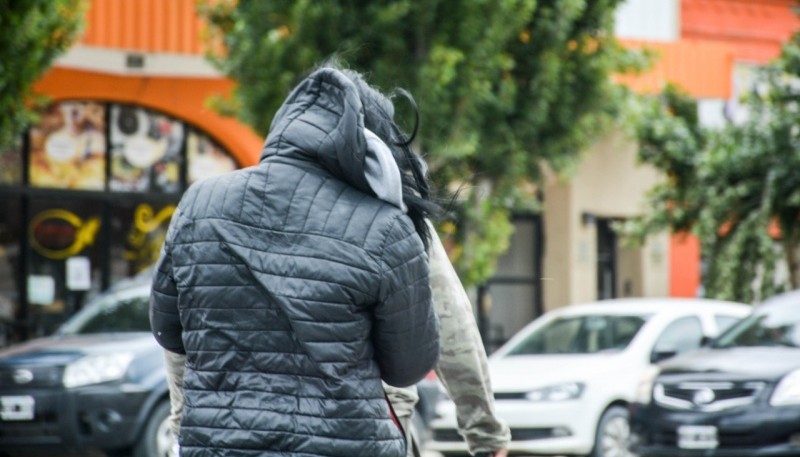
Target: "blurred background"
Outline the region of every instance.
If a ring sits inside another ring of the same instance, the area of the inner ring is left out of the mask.
[[[414,147],[427,159],[438,196],[448,210],[436,226],[469,293],[486,348],[490,354],[532,321],[567,305],[628,297],[703,297],[755,304],[800,285],[800,39],[797,1],[789,0],[481,0],[308,1],[182,0],[0,0],[0,159],[0,347],[48,336],[101,292],[146,272],[157,258],[175,205],[187,187],[205,178],[256,164],[274,112],[297,81],[327,59],[335,58],[385,90],[405,87],[415,98],[421,121]],[[414,129],[412,106],[398,98],[398,121],[408,132]]]
[[[797,188],[797,114],[788,101],[766,95],[796,90],[796,4],[789,0],[474,1],[294,2],[58,0],[5,3],[2,12],[2,110],[8,114],[0,124],[0,310],[6,343],[45,335],[82,306],[87,297],[145,269],[156,259],[172,211],[183,190],[198,179],[255,164],[273,112],[297,79],[332,55],[384,88],[406,87],[416,97],[422,119],[416,148],[428,159],[438,192],[450,211],[438,226],[465,284],[469,285],[487,347],[494,348],[544,311],[573,303],[623,296],[707,296],[753,302],[796,283],[797,218],[800,199]],[[414,122],[401,102],[400,122],[410,130]]]

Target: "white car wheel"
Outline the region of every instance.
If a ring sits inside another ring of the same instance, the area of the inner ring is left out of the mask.
[[[626,409],[618,406],[614,406],[605,411],[598,425],[594,451],[591,457],[636,457],[628,448],[631,434],[628,419],[628,413]]]
[[[171,431],[169,424],[169,420],[170,406],[168,401],[163,401],[155,406],[146,424],[141,436],[133,450],[133,457],[177,457],[177,439]]]

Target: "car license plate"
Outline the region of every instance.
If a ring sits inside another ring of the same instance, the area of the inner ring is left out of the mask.
[[[678,427],[677,431],[678,435],[678,447],[686,449],[712,449],[718,446],[717,428],[714,426],[703,426],[686,425]]]
[[[4,421],[19,421],[34,420],[34,409],[35,401],[32,396],[0,396],[0,419]]]

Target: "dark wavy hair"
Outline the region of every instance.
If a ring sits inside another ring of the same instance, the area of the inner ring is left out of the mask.
[[[413,150],[412,143],[416,137],[419,126],[419,111],[415,101],[410,93],[403,89],[394,89],[389,97],[369,84],[361,74],[353,70],[343,68],[336,62],[329,61],[321,67],[339,70],[353,82],[357,90],[364,109],[365,127],[372,131],[388,145],[400,170],[403,190],[403,201],[408,209],[408,215],[411,219],[419,236],[427,250],[432,235],[425,219],[434,219],[440,215],[441,209],[433,199],[430,180],[427,171],[427,166],[422,157]],[[410,103],[416,117],[411,134],[405,134],[394,120],[395,109],[392,101],[393,97],[401,97]]]

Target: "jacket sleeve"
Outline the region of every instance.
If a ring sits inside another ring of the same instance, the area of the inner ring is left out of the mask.
[[[459,429],[466,440],[472,453],[493,451],[505,448],[511,439],[509,427],[495,415],[494,400],[488,369],[487,357],[469,299],[455,271],[439,238],[434,236],[429,250],[433,303],[440,320],[441,355],[435,370],[444,387],[455,404]],[[431,226],[432,233],[437,233]]]
[[[410,220],[404,216],[398,216],[386,238],[380,261],[382,271],[378,303],[374,312],[373,339],[376,359],[383,379],[387,384],[400,387],[412,385],[423,378],[434,367],[439,355],[438,319],[433,311],[427,255],[421,241],[416,233]]]
[[[172,218],[165,242],[155,268],[150,299],[150,321],[153,334],[158,343],[168,351],[180,354],[185,354],[182,338],[182,326],[180,320],[178,305],[178,292],[173,274],[171,248],[173,235],[180,220],[180,211],[176,210]]]

